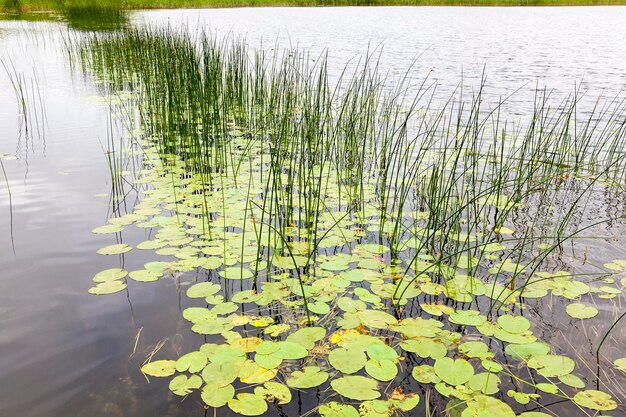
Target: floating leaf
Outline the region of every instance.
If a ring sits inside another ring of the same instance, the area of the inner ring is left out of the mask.
[[[325,404],[321,405],[318,411],[321,417],[359,417],[359,413],[353,406],[336,402],[332,402]]]
[[[626,372],[626,358],[619,358],[621,359],[616,359],[613,363],[615,367],[615,368],[623,372]]]
[[[150,282],[157,281],[163,274],[147,270],[143,270],[138,270],[129,272],[129,277],[135,281],[140,282]]]
[[[560,381],[564,384],[569,386],[573,388],[581,389],[585,388],[585,383],[578,376],[571,374],[565,374],[567,375],[560,376],[558,377]]]
[[[331,381],[331,387],[339,394],[347,398],[360,401],[371,400],[379,398],[381,394],[378,390],[378,384],[375,380],[362,376],[351,376],[345,376]]]
[[[499,386],[501,382],[500,378],[496,375],[491,373],[483,372],[474,375],[469,381],[469,386],[472,390],[481,392],[487,395],[493,395],[499,391]]]
[[[357,349],[352,349],[338,348],[331,351],[328,356],[329,363],[336,369],[343,373],[350,374],[357,372],[363,368],[367,362],[367,358],[364,352]]]
[[[228,401],[228,407],[235,413],[246,416],[256,416],[264,414],[267,411],[268,407],[267,403],[264,398],[258,395],[249,393],[239,393],[236,399],[232,399]]]
[[[567,305],[566,310],[567,314],[574,318],[581,319],[586,319],[594,317],[599,313],[596,307],[586,305],[582,303],[574,303]]]
[[[127,244],[114,244],[98,249],[97,252],[98,254],[103,255],[116,255],[126,253],[128,252],[133,248]]]
[[[203,282],[192,285],[188,288],[186,293],[188,297],[193,298],[204,298],[213,295],[217,293],[221,290],[221,286],[217,284],[209,282]]]
[[[378,360],[388,360],[394,362],[396,361],[398,356],[396,351],[391,347],[379,342],[380,343],[373,343],[367,346],[366,351],[368,355],[371,359]]]
[[[389,381],[393,380],[396,376],[398,372],[397,367],[393,361],[385,359],[381,360],[375,360],[371,359],[366,363],[365,368],[366,372],[372,377],[380,381]]]
[[[209,384],[216,384],[220,386],[224,386],[230,384],[239,376],[240,366],[233,362],[227,362],[223,363],[210,363],[202,370],[202,378]]]
[[[99,283],[112,281],[119,280],[123,279],[128,273],[124,270],[120,268],[113,268],[105,270],[98,273],[93,277],[92,281]]]
[[[558,355],[548,355],[536,356],[527,361],[530,368],[536,369],[538,373],[546,377],[559,377],[570,373],[574,370],[575,364],[573,360],[567,357]]]
[[[118,225],[108,224],[93,229],[91,233],[98,234],[111,234],[120,232],[124,229],[124,225]]]
[[[483,315],[481,315],[479,311],[473,310],[457,310],[449,315],[449,320],[453,323],[461,325],[475,326],[479,326],[484,323],[488,319]]]
[[[159,361],[150,362],[142,366],[141,370],[144,374],[156,377],[165,377],[170,376],[174,374],[176,370],[176,361],[170,360],[157,360]]]
[[[469,381],[474,374],[474,368],[469,362],[463,359],[454,359],[447,357],[435,360],[434,369],[437,376],[450,385],[455,386],[463,384]]]
[[[229,400],[233,398],[235,394],[235,390],[233,386],[229,384],[221,386],[215,383],[207,383],[203,388],[201,394],[201,398],[208,406],[218,408],[223,406],[227,404]]]
[[[371,310],[367,309],[369,310],[359,311],[357,314],[362,323],[367,326],[371,328],[380,329],[385,329],[391,325],[397,323],[397,319],[390,314],[383,311],[377,310]]]
[[[201,352],[197,351],[195,352],[191,352],[180,357],[176,362],[176,370],[179,372],[183,372],[188,371],[191,373],[196,373],[202,370],[206,366],[207,362],[207,358],[205,354]]]
[[[287,337],[286,341],[295,343],[299,344],[308,350],[312,349],[317,341],[323,339],[326,334],[326,329],[319,327],[307,327],[298,330]]]
[[[447,347],[442,343],[429,338],[420,337],[420,338],[409,339],[404,341],[400,345],[405,351],[414,353],[423,358],[429,358],[437,359],[446,356],[447,352]]]
[[[127,288],[127,284],[122,281],[108,281],[100,283],[93,287],[88,290],[89,293],[95,295],[106,295],[116,293],[121,291]]]
[[[617,403],[612,399],[610,395],[600,391],[592,390],[585,390],[577,393],[573,398],[574,402],[583,407],[588,408],[594,410],[602,411],[606,411],[615,410],[617,407]]]
[[[543,342],[531,342],[533,343],[521,344],[510,344],[505,347],[505,353],[509,355],[514,359],[518,360],[527,361],[533,357],[545,355],[549,353],[550,349],[549,345]]]
[[[329,377],[328,373],[323,371],[317,366],[306,366],[300,371],[294,371],[286,381],[287,385],[293,388],[303,389],[316,387],[324,383]]]
[[[507,332],[514,334],[517,334],[525,332],[530,329],[530,322],[525,318],[521,316],[504,315],[497,318],[497,322],[500,327]]]
[[[467,409],[462,413],[462,417],[516,417],[515,412],[505,403],[500,400],[490,396],[484,395],[478,395],[467,402]]]
[[[175,394],[180,396],[184,396],[189,394],[192,390],[201,388],[202,383],[202,379],[197,375],[193,375],[189,378],[184,375],[178,375],[170,381],[169,385],[169,389]]]
[[[286,386],[280,383],[279,382],[265,382],[264,387],[255,387],[254,393],[259,396],[264,397],[267,401],[271,402],[275,402],[278,404],[287,404],[291,401],[292,397],[290,389]]]
[[[245,268],[235,267],[226,267],[224,270],[219,272],[220,276],[226,279],[235,280],[249,279],[253,277],[253,273],[249,270]]]
[[[421,383],[426,384],[431,384],[440,382],[441,380],[436,374],[432,365],[420,365],[414,367],[411,374],[415,380]]]

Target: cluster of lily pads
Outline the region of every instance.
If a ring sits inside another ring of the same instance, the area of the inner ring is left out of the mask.
[[[537,109],[526,135],[500,135],[499,121],[481,115],[479,95],[468,112],[461,108],[453,129],[445,111],[439,113],[403,98],[402,91],[386,96],[376,74],[369,70],[331,89],[324,63],[309,68],[306,60],[290,56],[284,61],[264,61],[263,52],[248,66],[249,53],[240,45],[223,46],[206,37],[198,43],[187,35],[131,30],[118,36],[91,39],[77,49],[86,70],[100,78],[105,91],[120,92],[132,101],[122,113],[125,121],[142,120],[142,126],[131,134],[125,156],[134,160],[136,169],[123,173],[111,163],[114,184],[131,184],[140,191],[141,199],[132,212],[112,218],[93,232],[99,234],[119,234],[129,225],[151,231],[149,240],[101,247],[99,254],[132,256],[133,249],[155,252],[143,269],[128,271],[116,267],[95,274],[92,295],[124,291],[130,281],[148,282],[172,277],[187,285],[191,275],[197,280],[185,290],[192,306],[182,311],[192,330],[210,341],[180,357],[147,362],[141,368],[147,376],[172,377],[169,388],[176,396],[196,395],[197,390],[207,407],[227,407],[241,415],[263,415],[271,403],[278,407],[290,403],[294,390],[319,393],[320,403],[313,411],[324,417],[413,414],[423,395],[415,387],[445,399],[445,409],[440,411],[464,417],[509,417],[529,404],[539,410],[551,398],[570,401],[585,412],[610,411],[619,406],[609,393],[586,388],[573,359],[559,354],[539,337],[525,313],[531,300],[563,299],[573,320],[588,319],[599,313],[594,306],[585,303],[590,294],[607,299],[623,294],[625,261],[613,260],[601,272],[574,275],[567,268],[548,268],[544,261],[583,228],[571,214],[597,189],[610,189],[616,165],[600,146],[592,146],[592,134],[572,139],[569,133],[571,113]],[[602,136],[593,145],[623,146],[622,130]],[[524,417],[549,415],[542,411],[521,412]],[[573,208],[559,211],[553,207],[565,201]],[[615,369],[624,370],[624,359],[615,360]]]
[[[574,360],[551,352],[550,346],[533,335],[531,322],[521,315],[505,314],[490,318],[466,304],[455,307],[449,301],[468,303],[485,298],[500,300],[506,310],[518,300],[541,298],[549,295],[575,300],[592,291],[612,297],[623,291],[606,283],[595,289],[564,271],[538,272],[527,279],[523,289],[510,289],[492,277],[524,267],[494,255],[508,250],[502,243],[483,243],[492,275],[481,279],[467,275],[467,265],[458,264],[447,280],[437,281],[445,265],[433,269],[434,258],[424,252],[407,275],[405,271],[419,238],[407,236],[399,258],[391,260],[387,245],[366,242],[377,231],[376,210],[370,216],[372,231],[354,215],[337,222],[340,190],[330,171],[324,198],[329,209],[318,226],[324,233],[314,262],[308,251],[311,246],[296,225],[285,231],[286,239],[270,228],[261,236],[261,210],[249,202],[262,201],[265,189],[246,186],[245,194],[229,177],[219,179],[224,189],[206,191],[202,175],[187,172],[184,161],[173,155],[162,156],[150,138],[139,141],[145,168],[137,172],[136,185],[145,186],[143,199],[131,213],[110,219],[108,224],[92,230],[99,234],[120,233],[127,225],[156,230],[152,239],[136,244],[135,250],[151,250],[165,259],[147,263],[144,269],[129,272],[115,267],[96,274],[91,294],[111,294],[126,289],[126,279],[142,282],[157,281],[165,275],[204,270],[207,281],[191,285],[186,291],[188,298],[201,300],[206,306],[190,307],[182,312],[194,332],[216,338],[175,360],[156,360],[141,367],[145,374],[158,377],[174,376],[169,385],[173,393],[185,396],[198,389],[207,407],[227,407],[241,415],[260,415],[268,411],[268,403],[285,404],[291,400],[291,389],[304,390],[329,385],[328,400],[316,411],[323,416],[385,416],[414,409],[420,400],[418,393],[405,393],[393,382],[406,371],[420,384],[431,385],[465,416],[514,416],[513,408],[498,396],[502,377],[517,374],[517,370],[496,360],[493,342],[505,344],[504,354],[535,372],[533,382],[520,380],[524,389],[508,390],[508,398],[522,405],[537,400],[545,393],[572,399],[577,405],[593,410],[612,410],[618,404],[602,391],[584,390],[585,383],[574,373]],[[591,318],[598,313],[594,307],[579,302],[568,304],[566,311],[574,318]],[[238,173],[239,182],[247,185],[261,163],[251,151],[249,165]],[[117,243],[98,250],[99,255],[125,254],[133,249],[130,245]],[[403,306],[418,304],[422,313],[418,316],[403,314]],[[606,265],[608,269],[623,274],[626,263],[618,260]],[[410,368],[406,358],[413,354],[424,363]],[[520,415],[536,417],[549,414],[530,412]],[[225,298],[225,287],[233,287],[229,300]],[[236,131],[232,140],[236,145],[241,137]],[[434,301],[427,302],[423,295],[432,296]],[[418,217],[407,214],[405,221]]]

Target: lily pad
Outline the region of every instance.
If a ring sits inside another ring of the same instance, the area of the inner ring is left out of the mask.
[[[336,402],[332,402],[325,404],[321,405],[318,411],[321,417],[359,417],[359,412],[352,406],[347,404],[343,404]]]
[[[567,357],[559,355],[554,355],[546,354],[548,355],[535,356],[528,361],[528,366],[531,368],[536,369],[538,373],[545,377],[559,377],[570,373],[574,370],[575,364],[573,360]]]
[[[382,395],[378,390],[378,383],[373,379],[362,376],[355,376],[349,375],[331,381],[331,387],[339,394],[347,398],[360,401],[373,400],[378,398]]]
[[[568,315],[574,318],[581,319],[588,319],[594,317],[598,314],[598,309],[592,306],[589,306],[582,303],[574,303],[570,304],[566,307],[566,311]]]
[[[221,407],[225,405],[234,397],[235,393],[234,387],[230,384],[225,385],[221,386],[215,383],[207,383],[203,388],[201,393],[201,397],[208,406],[217,408]]]
[[[217,284],[209,282],[203,282],[192,285],[188,288],[186,293],[188,297],[193,298],[204,298],[213,295],[217,293],[221,290],[221,286]]]
[[[463,359],[454,359],[447,357],[435,360],[434,369],[437,376],[450,385],[455,386],[463,384],[469,381],[474,374],[474,368],[469,362]]]
[[[116,293],[122,291],[127,288],[127,284],[122,281],[108,281],[99,283],[95,286],[90,288],[88,292],[93,295],[106,295]]]
[[[188,353],[180,357],[176,362],[176,370],[179,372],[183,372],[188,371],[191,373],[196,373],[204,369],[207,363],[207,358],[205,354],[201,352],[197,351]]]
[[[176,370],[176,361],[170,360],[157,360],[159,361],[150,362],[146,364],[141,367],[141,371],[145,374],[150,376],[159,377],[165,377],[170,376],[174,374]]]
[[[107,282],[111,281],[120,280],[127,276],[128,272],[123,269],[119,268],[112,268],[110,269],[104,270],[98,273],[94,276],[92,280],[97,283]]]
[[[366,372],[372,377],[380,381],[385,381],[385,382],[393,380],[396,376],[398,372],[397,366],[393,361],[385,359],[379,360],[370,359],[366,364],[365,367]]]
[[[352,349],[338,348],[331,351],[328,356],[329,363],[336,369],[345,374],[351,374],[357,372],[363,368],[367,362],[367,358],[364,352],[357,349]]]
[[[329,377],[328,373],[323,371],[317,366],[306,366],[300,371],[294,371],[286,380],[287,385],[293,388],[301,389],[312,388],[323,384]]]
[[[497,318],[497,322],[500,327],[504,330],[510,333],[517,334],[522,333],[530,329],[530,322],[525,318],[521,316],[504,315]]]
[[[114,255],[123,254],[129,252],[133,248],[127,244],[114,244],[98,249],[97,252],[98,254],[103,255]]]
[[[573,398],[574,402],[580,406],[594,410],[603,411],[609,411],[617,409],[617,403],[613,400],[609,394],[600,391],[592,390],[585,390],[577,393]]]
[[[173,393],[177,395],[182,396],[188,395],[191,391],[195,389],[199,389],[202,385],[202,379],[197,375],[193,375],[189,378],[184,375],[178,375],[171,380],[169,384],[169,388]]]
[[[264,414],[268,409],[268,405],[264,398],[258,395],[249,393],[241,393],[237,395],[236,399],[232,399],[228,401],[228,407],[235,413],[245,416],[256,416]]]

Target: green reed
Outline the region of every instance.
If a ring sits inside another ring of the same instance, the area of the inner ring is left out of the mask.
[[[471,275],[484,276],[485,245],[500,242],[514,245],[496,266],[495,279],[504,284],[491,295],[495,301],[520,288],[552,252],[587,228],[576,216],[600,184],[623,184],[626,167],[625,148],[624,103],[615,99],[580,116],[577,94],[554,108],[547,93],[539,93],[527,121],[512,123],[502,116],[501,105],[485,112],[481,87],[470,99],[458,95],[435,109],[432,88],[426,80],[416,87],[406,78],[388,81],[378,73],[376,56],[369,55],[354,69],[346,68],[338,79],[331,81],[325,56],[312,58],[297,51],[273,52],[247,50],[243,40],[215,38],[204,33],[190,35],[169,29],[130,29],[118,35],[89,35],[85,42],[68,41],[70,53],[89,72],[104,81],[103,87],[109,91],[132,90],[140,94],[139,111],[141,120],[165,160],[175,154],[187,172],[199,174],[207,191],[225,200],[231,186],[248,195],[248,204],[237,209],[254,222],[242,230],[260,242],[256,258],[266,258],[268,270],[273,257],[288,257],[293,261],[306,305],[305,284],[316,276],[316,259],[323,251],[320,246],[334,229],[344,233],[343,224],[349,220],[362,229],[374,226],[369,218],[375,217],[376,231],[363,238],[389,247],[391,264],[401,265],[400,252],[409,240],[416,243],[413,254],[396,272],[399,279],[394,298],[399,301],[408,287],[402,285],[405,276],[412,282],[427,273],[446,284],[462,266]],[[212,222],[205,193],[203,224],[209,234]],[[500,230],[515,219],[522,226],[510,236]],[[425,269],[418,269],[420,256],[428,256],[432,264]],[[221,228],[228,229],[228,210],[223,207]],[[251,199],[252,189],[262,190],[262,199]],[[519,266],[508,272],[503,269],[506,261]],[[550,248],[537,252],[535,247],[543,241]],[[568,201],[569,207],[559,208],[562,201]]]

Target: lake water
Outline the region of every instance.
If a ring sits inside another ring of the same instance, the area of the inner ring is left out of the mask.
[[[148,384],[138,369],[149,352],[162,341],[161,356],[175,356],[205,339],[191,332],[180,312],[190,304],[173,280],[161,280],[150,285],[129,284],[129,292],[99,298],[86,293],[95,272],[117,266],[110,258],[96,255],[97,249],[111,243],[109,236],[93,235],[90,230],[105,223],[111,212],[111,180],[104,150],[120,128],[110,117],[108,108],[97,103],[98,90],[71,70],[62,42],[64,34],[62,23],[0,21],[0,58],[23,77],[32,102],[39,110],[32,116],[28,134],[6,71],[0,68],[0,153],[10,187],[11,201],[0,171],[0,416],[188,416],[213,415],[213,410],[205,411],[198,395],[181,400],[167,390],[167,381],[152,378]],[[180,26],[192,31],[200,27],[224,35],[245,36],[252,47],[295,46],[316,56],[328,50],[331,72],[337,75],[344,65],[372,50],[381,50],[380,68],[394,79],[408,72],[412,80],[419,81],[427,76],[438,85],[437,99],[443,100],[459,86],[462,78],[467,92],[479,85],[484,73],[486,80],[485,105],[490,106],[516,92],[507,102],[507,113],[524,116],[531,107],[536,87],[552,90],[555,104],[579,88],[584,94],[582,107],[590,109],[598,97],[612,98],[623,94],[626,84],[626,7],[532,8],[281,8],[151,11],[134,13],[132,23]],[[623,297],[599,306],[600,314],[589,328],[543,310],[534,315],[547,340],[553,339],[563,354],[592,356],[601,335],[623,309]],[[624,240],[597,240],[589,244],[589,259],[600,264],[611,259],[626,259]],[[612,359],[625,356],[626,324],[618,325],[602,353]],[[315,406],[315,397],[302,395],[281,411],[288,416],[301,415]],[[152,258],[140,252],[126,259],[125,269],[135,269]],[[124,232],[124,241],[135,243],[147,239],[142,231]],[[626,417],[625,397],[616,394],[620,407],[610,415]],[[614,375],[615,385],[626,384],[623,373]],[[623,215],[611,231],[624,229]],[[131,192],[126,203],[131,210],[135,197]],[[216,415],[234,415],[224,407]]]

